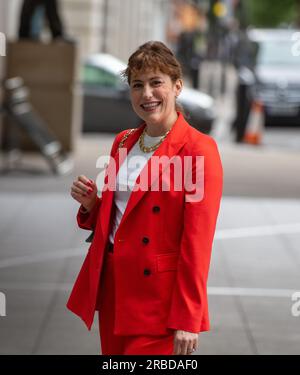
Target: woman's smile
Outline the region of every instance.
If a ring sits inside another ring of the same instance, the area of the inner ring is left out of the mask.
[[[142,104],[141,105],[142,109],[146,112],[153,112],[157,110],[161,103],[161,101],[152,101],[150,102],[146,102]]]

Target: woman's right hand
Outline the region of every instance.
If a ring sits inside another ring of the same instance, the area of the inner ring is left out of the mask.
[[[89,179],[85,176],[83,175],[79,175],[81,176],[78,176],[77,180],[73,182],[71,189],[71,196],[83,206],[87,211],[91,211],[94,206],[96,202],[97,196],[97,187],[94,181]]]

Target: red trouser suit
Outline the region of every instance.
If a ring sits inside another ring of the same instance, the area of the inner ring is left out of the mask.
[[[103,352],[107,354],[117,352],[124,353],[155,352],[171,354],[174,330],[182,330],[197,333],[210,330],[207,295],[207,281],[213,240],[222,191],[222,167],[216,143],[212,138],[191,127],[180,114],[167,137],[157,149],[149,161],[155,156],[172,160],[176,157],[183,162],[188,157],[192,157],[191,172],[192,182],[197,174],[196,157],[204,157],[204,194],[201,200],[186,200],[194,193],[188,189],[174,189],[174,167],[170,171],[170,191],[153,191],[151,179],[145,180],[149,182],[149,189],[132,191],[120,224],[114,238],[113,263],[106,258],[106,248],[110,232],[114,198],[114,190],[109,188],[109,176],[117,174],[122,160],[120,160],[121,151],[118,147],[126,130],[117,135],[111,150],[111,160],[108,166],[104,184],[108,184],[108,189],[103,190],[92,211],[86,214],[78,212],[77,219],[80,228],[94,231],[94,237],[72,291],[67,307],[84,321],[90,330],[92,325],[95,312],[99,309]],[[144,123],[128,137],[122,148],[129,152],[139,138],[145,127]],[[160,168],[156,176],[160,183],[166,175],[167,168]],[[145,167],[138,178],[143,181],[148,174]],[[102,306],[97,306],[97,299],[101,297]]]

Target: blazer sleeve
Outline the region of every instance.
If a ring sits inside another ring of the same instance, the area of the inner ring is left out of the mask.
[[[95,204],[92,210],[88,212],[84,213],[82,210],[84,209],[82,205],[79,208],[77,214],[77,222],[79,227],[83,229],[90,230],[94,230],[97,218],[98,213],[101,205],[101,200],[103,199],[97,196],[97,199]]]
[[[81,204],[80,206],[77,213],[77,222],[79,227],[83,229],[90,230],[94,230],[95,228],[98,215],[101,206],[102,198],[97,196],[97,199],[95,204],[92,210],[89,212],[83,213],[84,208]],[[112,157],[116,152],[118,148],[119,143],[124,134],[127,130],[121,132],[116,136],[111,149],[110,156]]]
[[[208,304],[207,297],[207,281],[213,240],[222,192],[223,175],[222,166],[216,143],[212,138],[207,136],[204,147],[200,150],[192,152],[195,154],[204,156],[204,188],[202,200],[196,201],[188,201],[185,199],[183,227],[183,231],[181,239],[177,273],[171,301],[170,310],[167,323],[168,328],[179,330],[183,330],[196,333],[209,330]],[[195,181],[196,165],[193,157],[192,169],[193,181]]]

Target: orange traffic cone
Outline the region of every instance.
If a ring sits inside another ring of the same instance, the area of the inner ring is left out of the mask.
[[[250,112],[247,121],[245,132],[243,139],[244,142],[250,144],[257,145],[261,144],[265,118],[263,104],[262,102],[254,100],[252,103]]]

